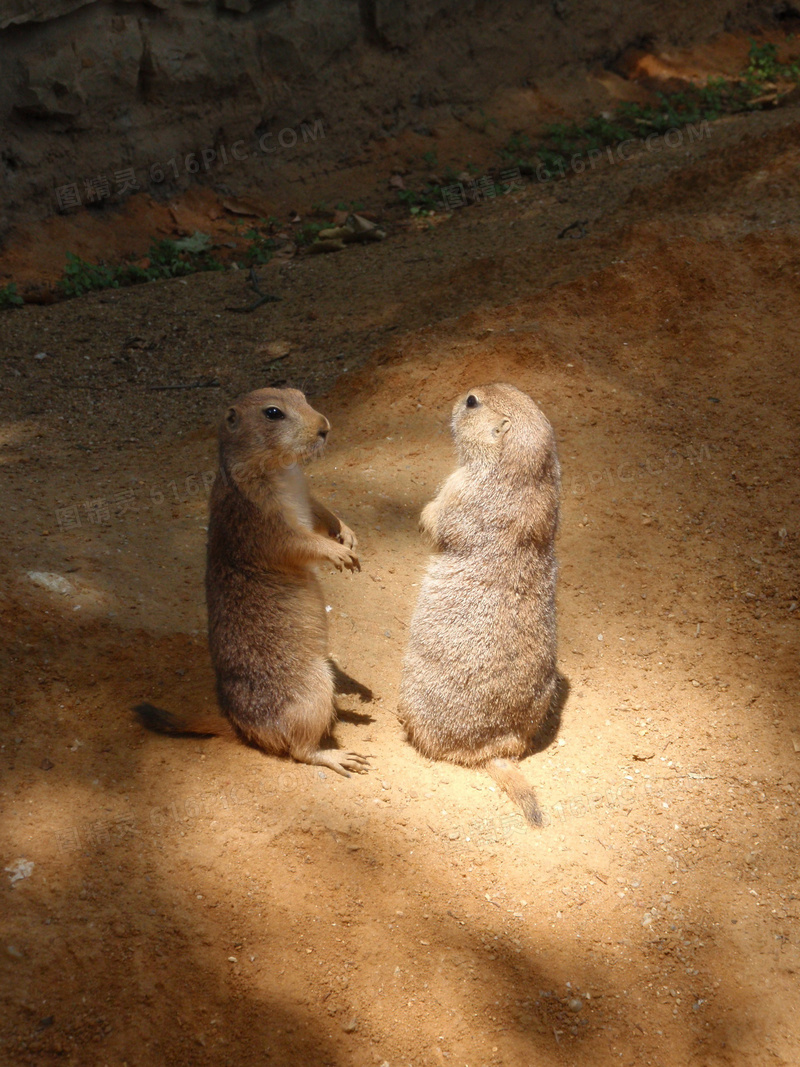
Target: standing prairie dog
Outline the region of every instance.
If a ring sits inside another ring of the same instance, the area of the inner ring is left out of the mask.
[[[421,514],[420,526],[436,550],[429,563],[411,623],[401,682],[399,716],[413,745],[425,756],[485,768],[533,824],[543,822],[534,792],[513,762],[525,755],[557,698],[555,593],[556,575],[554,541],[557,528],[560,473],[552,427],[533,400],[510,384],[495,384],[471,390],[455,403],[451,425],[460,464]]]
[[[367,770],[367,759],[354,753],[320,748],[320,742],[331,730],[336,719],[332,666],[328,658],[325,604],[314,566],[327,561],[339,569],[359,570],[354,532],[310,494],[299,464],[322,451],[330,426],[328,419],[312,408],[298,390],[268,388],[249,393],[229,408],[219,427],[219,469],[211,492],[206,577],[210,648],[221,709],[226,719],[185,721],[145,704],[136,709],[147,726],[167,732],[219,733],[232,731],[266,752],[291,755],[296,761],[325,766],[343,775]]]

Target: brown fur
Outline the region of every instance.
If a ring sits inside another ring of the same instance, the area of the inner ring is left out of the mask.
[[[534,825],[542,824],[534,793],[513,762],[527,754],[546,717],[558,701],[559,677],[556,669],[555,562],[554,543],[558,520],[559,468],[552,428],[535,403],[512,385],[496,384],[471,390],[455,403],[451,424],[460,463],[422,513],[420,523],[434,547],[412,620],[402,676],[399,713],[412,744],[425,756],[486,768]]]
[[[330,428],[329,420],[309,406],[299,390],[272,388],[252,392],[230,407],[219,428],[219,469],[211,492],[206,578],[210,652],[216,675],[219,704],[229,724],[220,721],[217,733],[232,727],[238,736],[269,753],[290,755],[301,762],[326,766],[344,775],[368,769],[365,757],[319,746],[335,722],[333,671],[328,659],[326,612],[314,565],[328,561],[339,569],[359,570],[354,533],[336,516],[310,494],[299,464],[320,451]],[[209,721],[191,723],[143,705],[137,711],[148,726],[170,732],[208,732]],[[276,408],[284,417],[271,419],[265,413]]]

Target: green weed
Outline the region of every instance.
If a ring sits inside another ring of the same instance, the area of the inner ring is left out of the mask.
[[[775,80],[800,81],[800,59],[785,63],[778,62],[777,47],[770,43],[760,45],[752,40],[746,68],[739,79],[712,78],[703,86],[688,85],[683,91],[669,94],[659,93],[654,104],[642,105],[628,102],[620,104],[612,114],[593,116],[583,123],[555,123],[546,128],[540,142],[534,146],[530,138],[521,131],[514,134],[500,152],[503,161],[518,166],[522,174],[544,174],[548,177],[565,176],[569,168],[578,173],[596,158],[599,150],[618,145],[627,140],[640,140],[652,134],[663,134],[671,130],[713,121],[726,114],[738,113],[757,105],[767,85]]]
[[[429,214],[442,207],[442,197],[441,186],[427,183],[422,190],[398,190],[398,199],[408,207],[410,214],[415,216]]]
[[[321,230],[330,228],[331,222],[324,222],[322,223],[309,223],[299,228],[295,236],[295,241],[298,246],[308,246],[316,241]]]
[[[122,268],[111,268],[104,265],[91,264],[73,253],[67,251],[64,275],[59,284],[65,296],[71,297],[82,295],[90,291],[111,288],[118,288],[120,284],[119,275]]]
[[[122,287],[157,280],[179,277],[203,271],[221,270],[224,266],[209,254],[211,240],[207,235],[196,233],[191,237],[176,241],[166,239],[153,242],[148,253],[149,265],[145,268],[132,264],[109,266],[105,264],[93,264],[67,251],[65,270],[59,286],[63,294],[68,297],[79,296],[91,291]]]
[[[268,219],[259,219],[259,226],[252,226],[244,231],[243,238],[249,242],[245,252],[245,265],[250,266],[268,263],[271,259],[278,244],[275,238],[271,236],[270,231],[274,223],[272,218]]]
[[[21,306],[25,303],[23,299],[18,293],[16,283],[11,282],[0,289],[0,310],[6,310]]]
[[[750,81],[760,88],[764,82],[770,82],[779,80],[794,81],[800,80],[800,58],[795,58],[794,62],[783,64],[778,62],[778,50],[776,45],[772,43],[759,44],[751,39],[748,61],[748,65],[744,73],[745,79]]]

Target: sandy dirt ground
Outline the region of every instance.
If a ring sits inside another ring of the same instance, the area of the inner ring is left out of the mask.
[[[46,1065],[335,1065],[345,1067],[796,1065],[800,1060],[798,996],[798,521],[800,108],[714,123],[705,137],[646,152],[559,183],[527,183],[511,195],[392,233],[384,243],[264,267],[264,284],[283,299],[246,316],[225,310],[249,299],[242,273],[195,276],[2,315],[2,610],[0,952],[3,1063]],[[563,472],[559,599],[560,666],[572,686],[556,738],[522,767],[538,792],[548,825],[533,832],[485,774],[421,759],[405,741],[394,714],[404,641],[426,555],[416,517],[453,464],[448,412],[459,391],[493,379],[513,382],[536,398],[557,431]],[[178,711],[214,707],[202,592],[207,492],[215,461],[214,423],[230,396],[275,381],[301,386],[334,424],[327,455],[307,471],[313,487],[359,534],[362,573],[324,573],[333,653],[374,695],[344,698],[338,743],[373,757],[370,774],[348,780],[225,741],[147,736],[130,711],[143,698]],[[583,239],[557,236],[575,221],[586,220]]]

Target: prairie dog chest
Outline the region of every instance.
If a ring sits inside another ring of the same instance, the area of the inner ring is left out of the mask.
[[[278,475],[277,492],[281,502],[284,513],[290,523],[309,529],[313,529],[313,518],[309,493],[306,481],[299,465],[294,464],[289,467],[281,470]]]
[[[454,471],[446,480],[441,487],[437,496],[438,501],[442,510],[457,509],[461,506],[463,499],[468,495],[469,481],[469,473],[465,467],[461,466]]]

